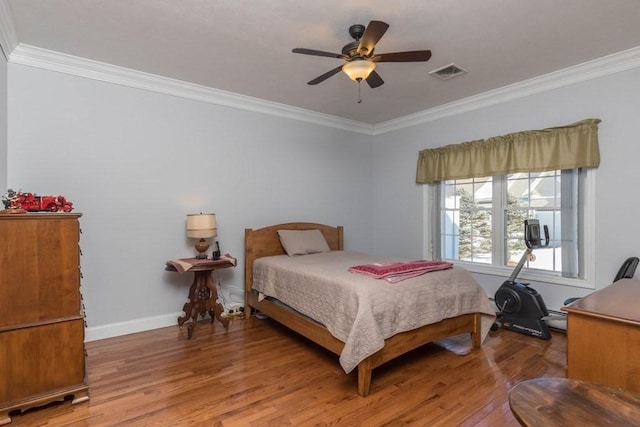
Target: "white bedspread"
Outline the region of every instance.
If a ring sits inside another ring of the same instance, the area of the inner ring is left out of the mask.
[[[349,267],[370,263],[387,263],[399,260],[346,251],[331,251],[333,252],[291,257],[286,255],[261,258],[254,262],[253,288],[266,295],[275,298],[324,325],[332,335],[345,343],[340,359],[341,365],[347,374],[356,367],[359,362],[383,347],[385,339],[396,334],[463,314],[479,312],[484,314],[482,321],[482,340],[486,337],[495,315],[485,292],[466,270],[456,267],[448,270],[432,272],[394,284],[367,276],[348,272]]]

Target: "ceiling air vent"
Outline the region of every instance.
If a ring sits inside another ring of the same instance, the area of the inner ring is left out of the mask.
[[[454,77],[467,73],[468,71],[453,63],[450,64],[430,72],[428,73],[443,80],[447,80]]]

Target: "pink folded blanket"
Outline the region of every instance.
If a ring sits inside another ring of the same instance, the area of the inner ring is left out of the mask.
[[[453,264],[449,262],[418,260],[415,261],[390,263],[388,264],[377,264],[379,263],[361,265],[350,267],[349,271],[355,273],[364,274],[377,279],[383,279],[391,283],[395,283],[409,278],[418,276],[429,272],[442,270],[452,268]]]

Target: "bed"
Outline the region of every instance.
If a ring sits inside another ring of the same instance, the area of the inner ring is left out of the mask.
[[[354,263],[388,260],[343,250],[343,227],[304,222],[294,222],[274,225],[258,229],[245,229],[245,314],[248,318],[254,309],[338,355],[343,369],[348,373],[357,368],[358,393],[363,397],[369,395],[373,369],[401,355],[430,342],[469,333],[473,348],[479,348],[494,320],[494,312],[485,293],[466,270],[456,267],[423,275],[392,284],[363,275],[345,271]],[[288,256],[278,233],[280,230],[301,231],[318,229],[326,241],[327,251],[300,256]],[[417,310],[412,306],[407,313],[403,308],[414,303],[407,300],[406,288],[421,289],[424,296],[425,288],[452,289],[447,296],[428,298],[427,305]],[[347,277],[354,287],[365,290],[367,302],[354,303],[350,289],[342,290]],[[278,293],[277,286],[300,289],[301,298]],[[330,287],[335,298],[314,295],[316,289]],[[329,315],[323,314],[318,306],[331,305],[336,312]],[[297,275],[292,280],[281,267],[298,269]],[[335,278],[324,262],[340,265]],[[446,313],[430,313],[443,305],[456,308]],[[383,296],[370,297],[376,288],[385,289]],[[321,285],[306,285],[311,279],[323,281]],[[300,300],[310,299],[314,302],[310,305],[299,305]],[[396,294],[405,299],[394,308]],[[437,286],[424,284],[424,280],[438,282]],[[397,323],[389,324],[381,318],[389,318]],[[336,292],[350,292],[343,296]],[[295,265],[302,262],[302,267]]]

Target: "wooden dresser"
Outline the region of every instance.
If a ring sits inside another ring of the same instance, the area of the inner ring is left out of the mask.
[[[80,291],[79,213],[29,213],[0,215],[0,425],[10,423],[10,411],[23,410],[73,396],[73,403],[78,403],[89,399],[85,365],[84,332],[85,326]]]
[[[622,279],[573,303],[562,309],[568,312],[567,335],[567,378],[603,384],[637,392],[640,392],[640,305],[640,280]]]

